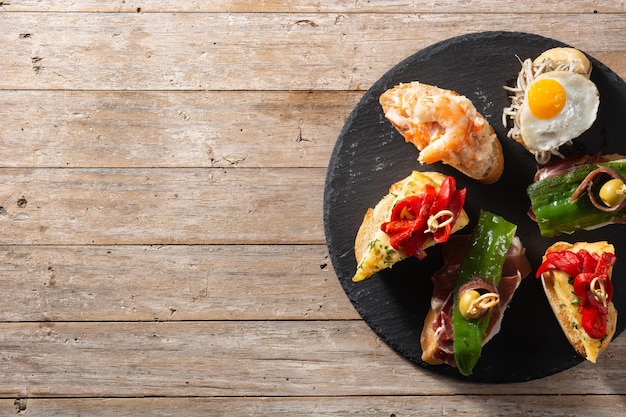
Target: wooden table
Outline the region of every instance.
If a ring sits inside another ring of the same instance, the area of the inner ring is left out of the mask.
[[[502,385],[469,383],[437,375],[412,364],[379,340],[350,304],[333,271],[326,249],[322,213],[325,174],[335,141],[349,113],[366,89],[394,64],[426,46],[455,35],[488,30],[525,31],[557,39],[587,51],[624,78],[626,74],[625,14],[622,2],[578,0],[548,6],[542,1],[312,1],[109,1],[87,0],[79,2],[0,0],[0,144],[0,226],[0,411],[1,415],[220,416],[272,415],[358,416],[525,415],[610,416],[626,409],[626,337],[617,337],[596,366],[587,362],[559,374],[530,382]]]

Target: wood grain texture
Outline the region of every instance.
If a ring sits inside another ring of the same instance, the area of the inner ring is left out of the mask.
[[[235,245],[221,246],[199,245],[111,246],[20,246],[0,247],[0,305],[0,322],[43,321],[123,321],[214,320],[359,319],[334,274],[323,245]]]
[[[302,14],[296,13],[110,13],[15,13],[0,13],[0,42],[3,46],[5,68],[0,83],[0,89],[139,90],[365,90],[396,63],[425,47],[450,37],[472,32],[495,30],[524,31],[555,38],[581,49],[606,63],[623,78],[626,74],[626,59],[621,35],[626,22],[626,14],[526,14],[522,20],[514,14],[472,14],[469,22],[465,13],[396,14],[392,13],[335,14],[331,13]]]
[[[324,244],[322,212],[322,198],[325,175],[324,169],[35,169],[0,169],[0,183],[4,184],[0,192],[0,219],[4,232],[1,241],[5,244],[278,244]]]
[[[243,396],[264,397],[318,396],[457,395],[511,395],[606,394],[626,395],[618,384],[626,378],[625,348],[624,338],[615,339],[598,364],[586,363],[556,375],[521,384],[471,384],[445,377],[413,365],[390,349],[362,321],[233,321],[171,322],[81,322],[1,323],[0,355],[3,377],[0,383],[0,397],[140,397],[145,396],[186,397]]]
[[[417,416],[430,417],[451,416],[483,417],[489,415],[504,415],[512,417],[525,417],[529,415],[583,417],[591,416],[604,417],[614,417],[616,410],[622,410],[625,398],[619,395],[569,396],[496,395],[462,396],[447,395],[443,396],[430,396],[426,399],[422,396],[336,397],[288,397],[240,398],[224,397],[202,398],[142,398],[122,399],[118,398],[102,399],[30,399],[0,400],[0,410],[10,414],[19,410],[27,416],[61,417],[99,414],[105,408],[108,416],[115,417],[131,417],[184,415],[190,417],[211,415],[217,417],[244,417],[261,414],[266,415],[290,417],[303,414],[313,417],[358,416],[384,417],[395,416]]]
[[[337,136],[351,110],[361,96],[361,92],[336,93],[332,92],[160,92],[146,91],[120,92],[98,91],[35,91],[9,90],[3,92],[0,104],[0,117],[3,121],[0,138],[6,157],[0,160],[0,167],[114,167],[119,168],[152,167],[326,167]]]
[[[6,11],[45,11],[49,12],[64,11],[147,13],[180,12],[200,13],[213,12],[225,13],[252,12],[266,13],[287,12],[359,13],[368,12],[380,13],[413,11],[423,13],[434,12],[461,13],[465,12],[472,13],[581,13],[620,13],[625,11],[622,3],[608,0],[578,0],[549,4],[531,1],[523,2],[512,0],[465,0],[461,3],[455,0],[442,0],[438,1],[426,0],[357,0],[353,1],[335,0],[320,2],[308,0],[228,0],[220,1],[202,0],[190,2],[181,2],[173,0],[158,0],[145,3],[136,1],[118,0],[105,2],[97,0],[92,0],[68,3],[60,0],[51,0],[43,4],[35,0],[25,0],[21,1],[5,1],[0,6]]]

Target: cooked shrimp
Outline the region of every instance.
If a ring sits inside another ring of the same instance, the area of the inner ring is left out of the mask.
[[[469,144],[469,134],[473,124],[469,117],[465,108],[459,104],[460,96],[455,97],[441,96],[434,96],[423,99],[417,107],[427,107],[428,118],[420,121],[429,127],[420,132],[423,136],[419,139],[419,143],[412,142],[419,148],[421,143],[427,145],[422,147],[419,157],[420,162],[427,163],[431,163],[442,160],[447,158],[450,152],[458,151],[463,147]]]
[[[419,161],[423,163],[433,163],[439,161],[449,162],[459,160],[461,156],[455,154],[463,151],[466,154],[476,146],[473,131],[481,134],[485,123],[484,119],[478,116],[476,109],[466,97],[455,94],[446,93],[440,89],[427,91],[433,95],[421,95],[412,88],[406,90],[403,95],[399,95],[396,106],[390,107],[385,116],[403,131],[406,141],[412,143],[420,150]],[[475,151],[466,156],[473,157]]]
[[[418,82],[406,84],[401,84],[383,93],[379,99],[385,116],[404,137],[406,141],[411,143],[420,151],[418,159],[421,163],[428,164],[440,161],[453,166],[472,177],[481,180],[487,177],[487,171],[496,173],[485,181],[495,182],[502,173],[502,151],[495,133],[485,118],[481,116],[469,99],[451,90],[447,90]]]

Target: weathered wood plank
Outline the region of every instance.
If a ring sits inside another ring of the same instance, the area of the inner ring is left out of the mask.
[[[0,221],[3,231],[0,241],[4,244],[280,244],[324,244],[322,200],[326,169],[263,169],[241,168],[221,169],[0,169],[0,183],[4,185],[0,191]]]
[[[203,416],[222,417],[245,417],[256,415],[287,417],[305,415],[310,417],[363,416],[379,417],[402,416],[439,417],[447,415],[480,416],[505,415],[510,417],[536,415],[544,416],[595,417],[614,417],[619,410],[623,410],[626,399],[621,395],[574,395],[562,396],[556,395],[542,396],[538,395],[478,396],[424,396],[336,397],[294,397],[236,398],[228,397],[206,398],[137,398],[83,399],[79,398],[65,399],[10,399],[0,400],[0,411],[8,415],[20,411],[23,415],[53,417],[57,416],[106,415],[112,417],[131,417],[184,415],[188,417]]]
[[[582,49],[609,65],[622,77],[626,77],[626,58],[622,36],[626,21],[626,14],[528,14],[521,20],[517,14],[472,14],[472,27],[467,26],[467,13],[412,14],[260,13],[124,13],[15,13],[0,13],[3,72],[0,89],[209,90],[365,90],[394,64],[426,46],[453,36],[475,31],[496,30],[528,31],[555,38]]]
[[[522,384],[472,384],[441,376],[415,366],[399,356],[377,338],[363,322],[356,321],[238,321],[131,323],[123,322],[43,323],[0,323],[0,363],[2,368],[0,398],[47,397],[238,396],[331,396],[442,395],[461,394],[488,395],[601,394],[626,395],[626,338],[616,338],[597,365],[586,363],[556,375]],[[485,401],[486,406],[495,407],[497,400]]]
[[[308,0],[230,0],[217,2],[208,0],[188,2],[169,0],[151,1],[147,3],[119,0],[105,2],[94,0],[75,2],[49,1],[44,4],[35,0],[5,1],[0,4],[5,11],[70,11],[146,13],[153,12],[230,12],[234,13],[249,12],[275,13],[286,12],[333,12],[352,13],[373,12],[388,13],[393,12],[404,13],[408,10],[421,13],[434,12],[456,13],[468,11],[487,13],[550,13],[624,13],[623,3],[606,0],[578,0],[549,4],[541,1],[489,0],[465,0],[461,6],[457,0],[445,0],[435,2],[431,0],[360,0],[349,2],[338,0],[320,2]]]
[[[346,297],[327,259],[325,246],[300,245],[260,246],[251,245],[205,246],[167,246],[0,246],[0,298],[0,321],[121,321],[180,320],[359,319],[358,315]]]
[[[2,92],[0,116],[3,122],[0,137],[5,157],[0,163],[6,167],[301,167],[326,167],[336,139],[348,115],[363,93],[357,92],[336,93],[324,92],[179,92],[10,91]]]

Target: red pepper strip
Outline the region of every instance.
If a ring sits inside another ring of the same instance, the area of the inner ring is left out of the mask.
[[[388,222],[386,226],[386,233],[393,236],[395,238],[401,234],[408,233],[407,237],[409,236],[413,226],[415,224],[415,220],[410,220],[400,220]]]
[[[582,325],[587,334],[594,339],[601,339],[606,333],[606,318],[608,314],[608,309],[603,307],[602,307],[605,311],[601,313],[597,311],[595,307],[588,305],[584,305],[580,308],[582,316]]]
[[[422,203],[420,207],[416,225],[415,230],[421,229],[425,230],[428,218],[431,213],[430,210],[436,201],[437,197],[437,193],[434,187],[430,185],[425,185],[425,194]]]
[[[412,229],[412,234],[403,242],[399,243],[399,246],[404,246],[407,255],[412,254],[420,260],[424,259],[426,254],[422,247],[424,243],[428,238],[428,234],[424,233],[427,226],[427,220],[429,216],[429,210],[435,202],[437,196],[434,188],[430,185],[426,185],[422,203],[418,210],[416,210],[418,214]]]
[[[447,208],[452,198],[452,195],[455,190],[456,184],[456,180],[452,177],[447,177],[442,183],[438,194],[436,200],[430,208],[432,212],[436,213]]]
[[[615,255],[609,252],[605,252],[600,255],[583,250],[575,252],[561,251],[548,253],[544,262],[537,270],[537,278],[543,273],[553,269],[558,269],[573,277],[574,293],[579,297],[579,310],[582,316],[582,325],[587,334],[594,339],[601,339],[606,333],[606,325],[608,309],[603,302],[596,299],[591,289],[591,284],[595,277],[603,281],[607,304],[611,301],[613,293],[613,286],[608,274],[610,269],[616,261]]]
[[[594,272],[596,276],[608,275],[610,268],[614,265],[616,261],[616,257],[612,253],[608,252],[603,252]]]
[[[581,273],[575,276],[573,283],[574,293],[580,298],[581,305],[585,303],[589,294],[588,294],[590,287],[591,282],[595,275],[591,272],[587,273]]]
[[[596,268],[594,274],[597,277],[602,277],[604,285],[604,289],[607,295],[607,303],[612,299],[613,293],[613,285],[611,280],[608,275],[610,268],[614,265],[616,261],[616,257],[612,254],[608,252],[602,254]]]
[[[414,207],[420,208],[422,202],[422,195],[412,196],[407,197],[395,204],[392,210],[391,219],[401,219],[403,211],[404,210],[414,218],[417,217],[418,211],[414,212]]]
[[[454,219],[458,218],[462,210],[466,195],[466,189],[462,189],[460,190],[455,190],[452,195],[450,202],[447,209],[451,211]],[[440,228],[434,233],[434,238],[435,242],[440,243],[444,242],[448,240],[450,236],[453,224],[454,223],[450,223]]]
[[[466,189],[456,190],[456,182],[453,177],[448,176],[443,182],[438,193],[432,185],[425,185],[423,193],[405,198],[396,203],[392,210],[390,221],[382,224],[380,229],[390,236],[390,242],[393,248],[398,250],[402,247],[408,256],[413,255],[421,260],[427,255],[422,247],[431,234],[436,243],[444,242],[449,238],[452,228],[462,209],[466,193]],[[450,210],[453,214],[453,221],[444,227],[440,228],[433,234],[427,232],[429,218],[443,210]]]
[[[396,204],[392,211],[391,221],[382,224],[381,229],[390,236],[390,243],[397,251],[400,246],[404,246],[403,242],[408,241],[411,237],[420,226],[420,211],[425,199],[425,194],[423,195],[407,197]],[[403,218],[403,212],[406,212],[414,218]]]
[[[590,288],[591,281],[595,278],[593,273],[580,273],[574,280],[574,290],[576,294],[580,299],[580,312],[582,316],[582,325],[587,334],[594,339],[601,339],[606,333],[606,324],[608,312],[608,307],[596,299]],[[606,283],[611,281],[606,277],[599,277]],[[607,302],[610,300],[607,292]]]
[[[570,276],[575,276],[582,271],[581,267],[581,263],[576,253],[569,251],[560,251],[556,252],[550,252],[546,255],[546,259],[538,269],[535,277],[538,278],[545,272],[552,269],[558,269]]]
[[[430,209],[430,213],[436,214],[443,210],[447,210],[452,202],[453,195],[455,190],[456,182],[453,177],[447,177],[445,181],[442,183],[436,200]],[[434,240],[438,243],[445,242],[449,237],[451,228],[447,225],[437,229],[433,235]]]
[[[578,252],[578,253],[582,260],[582,271],[592,273],[595,271],[597,264],[599,260],[599,255],[594,253],[592,254],[584,250]]]

